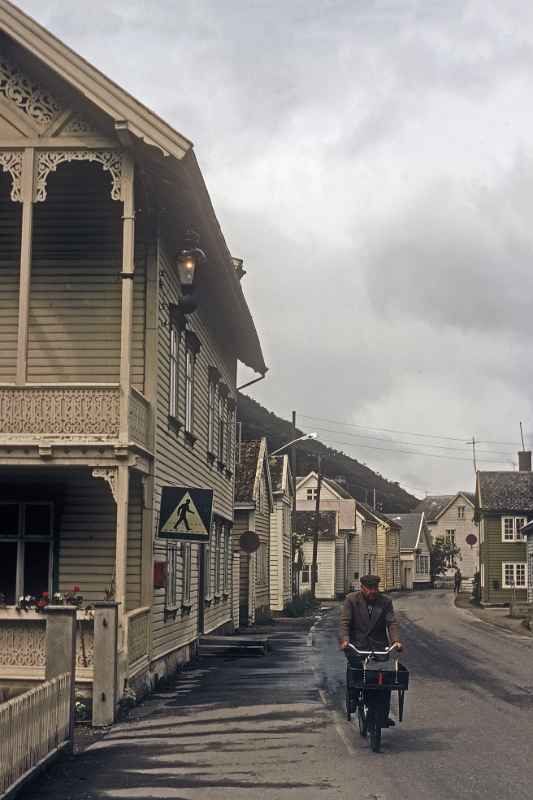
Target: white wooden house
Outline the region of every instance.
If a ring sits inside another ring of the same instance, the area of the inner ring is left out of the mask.
[[[273,505],[272,487],[267,448],[266,437],[259,440],[241,442],[236,468],[234,509],[235,517],[233,532],[233,551],[239,558],[239,627],[250,625],[270,614],[270,528]],[[241,536],[249,533],[255,534],[258,538],[258,548],[253,552],[247,552],[242,546]]]
[[[193,655],[201,634],[233,626],[231,538],[234,480],[234,421],[237,359],[263,374],[266,369],[255,329],[231,256],[218,223],[190,141],[7,1],[0,0],[0,587],[5,607],[0,608],[0,681],[31,682],[44,675],[44,624],[41,615],[16,608],[19,595],[65,592],[77,585],[86,605],[111,596],[118,603],[117,694],[127,685],[147,685]],[[158,531],[161,491],[166,485],[213,489],[213,521],[207,545],[161,540]],[[77,679],[89,690],[93,679],[92,621],[80,611]],[[177,254],[184,249],[197,266],[194,297],[186,296],[187,286],[180,281]],[[188,227],[194,227],[208,259],[203,264]]]
[[[272,485],[273,509],[270,521],[270,607],[273,612],[281,612],[292,598],[292,522],[294,486],[288,455],[272,456],[269,461]]]
[[[319,534],[317,556],[317,581],[315,591],[316,599],[331,600],[337,597],[336,577],[336,543],[338,536],[338,513],[334,511],[320,511],[319,524]],[[312,573],[313,547],[316,513],[312,511],[305,511],[297,510],[295,514],[295,533],[303,540],[302,551],[303,560],[299,584],[299,593],[301,594],[311,591]]]
[[[425,516],[423,512],[413,512],[405,514],[391,514],[390,518],[400,526],[401,588],[410,590],[431,588],[430,561],[432,542]]]

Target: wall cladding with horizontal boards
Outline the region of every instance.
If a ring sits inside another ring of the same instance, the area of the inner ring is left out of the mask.
[[[0,173],[0,382],[14,382],[16,374],[18,323],[20,256],[22,213],[22,203],[14,202],[10,200],[11,180],[7,174]]]
[[[122,237],[122,204],[110,198],[110,177],[97,164],[81,162],[60,165],[57,171],[48,176],[48,192],[46,202],[34,204],[34,214],[28,358],[28,381],[35,382],[118,382],[120,369]],[[136,269],[134,284],[134,320],[132,342],[132,384],[142,392],[144,384],[144,318],[145,290],[144,247],[137,240],[135,249]]]

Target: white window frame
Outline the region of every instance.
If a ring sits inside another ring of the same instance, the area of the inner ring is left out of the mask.
[[[179,330],[172,322],[170,325],[170,340],[169,371],[169,416],[174,419],[178,419],[179,405],[179,368],[181,335]]]
[[[185,392],[185,431],[190,434],[193,434],[194,422],[194,402],[195,380],[195,364],[196,358],[191,348],[187,348],[186,353]]]
[[[217,414],[218,428],[217,457],[220,463],[225,463],[226,437],[226,423],[225,419],[226,411],[226,399],[219,389],[218,402],[218,416]]]
[[[458,519],[464,519],[465,517],[465,513],[466,507],[464,506],[459,506],[457,507],[458,515]]]
[[[217,520],[215,524],[215,564],[214,589],[215,597],[220,597],[222,585],[222,524],[220,520]]]
[[[528,588],[528,576],[527,561],[512,562],[506,561],[502,563],[502,589],[518,589],[520,590]],[[512,567],[513,577],[514,584],[507,583],[507,572],[506,567]],[[519,584],[517,581],[518,567],[520,567],[523,574],[524,582]]]
[[[484,563],[482,563],[480,569],[480,582],[481,588],[485,588],[485,567]]]
[[[520,531],[523,526],[527,524],[527,518],[522,515],[516,516],[506,515],[501,518],[501,540],[503,543],[522,542],[524,539]]]
[[[215,451],[215,430],[217,382],[211,377],[208,384],[208,452],[214,455]]]
[[[306,500],[309,501],[316,501],[318,488],[317,487],[315,488],[310,488],[306,489]]]
[[[15,585],[15,605],[18,601],[18,597],[28,594],[24,585],[25,559],[26,544],[39,543],[49,543],[49,558],[48,581],[46,590],[51,598],[53,591],[54,559],[54,506],[52,502],[44,500],[31,500],[27,501],[11,500],[2,500],[0,506],[9,505],[14,505],[18,507],[18,530],[16,534],[8,535],[0,535],[0,542],[5,543],[15,544],[17,548]],[[50,509],[50,527],[48,534],[38,535],[32,535],[26,534],[26,507],[35,505],[46,506]]]
[[[182,550],[181,548],[183,565],[182,584],[182,607],[190,607],[192,603],[191,598],[192,558],[192,549],[190,543],[182,543]]]
[[[176,611],[178,607],[177,578],[178,552],[178,544],[173,542],[167,542],[167,551],[166,555],[167,567],[165,591],[165,610],[170,611]]]
[[[310,585],[311,571],[311,565],[309,564],[304,564],[302,568],[301,575],[301,583],[306,585]]]
[[[224,523],[223,526],[223,566],[223,588],[224,594],[228,595],[230,591],[231,563],[231,528],[228,523]]]
[[[216,523],[213,518],[208,541],[204,545],[205,550],[204,557],[204,599],[207,601],[211,601],[213,597],[213,572],[212,568],[213,546],[215,537]]]

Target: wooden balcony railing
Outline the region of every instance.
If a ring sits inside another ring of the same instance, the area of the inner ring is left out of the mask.
[[[0,443],[23,441],[38,441],[42,437],[75,442],[97,440],[104,443],[118,441],[120,429],[120,387],[116,385],[78,385],[66,384],[13,386],[15,385],[0,385]],[[129,440],[149,449],[150,425],[150,405],[140,392],[132,389],[130,395],[128,434]]]

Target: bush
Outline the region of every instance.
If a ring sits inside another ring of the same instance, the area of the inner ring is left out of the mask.
[[[310,592],[306,592],[303,594],[295,597],[286,605],[285,612],[290,617],[300,617],[309,615],[318,604],[317,601],[313,599]]]
[[[473,575],[472,594],[472,602],[477,605],[480,605],[481,601],[481,587],[480,572],[478,571]]]

